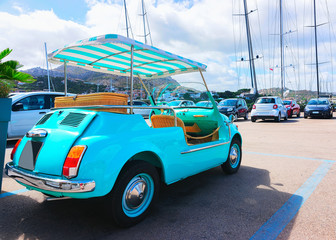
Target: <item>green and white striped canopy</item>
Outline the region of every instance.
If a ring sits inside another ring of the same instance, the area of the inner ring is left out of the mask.
[[[131,39],[115,34],[108,34],[79,41],[73,44],[67,45],[64,48],[56,50],[48,55],[49,62],[58,64],[66,62],[67,64],[84,68],[88,70],[113,74],[121,76],[130,76],[131,62],[131,46],[134,46],[133,57],[133,75],[146,79],[151,79],[160,78],[177,74],[199,71],[205,71],[207,66],[203,64],[190,60]]]

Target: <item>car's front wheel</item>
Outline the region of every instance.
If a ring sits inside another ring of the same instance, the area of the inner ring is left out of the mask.
[[[242,155],[241,146],[241,142],[236,138],[234,138],[231,143],[230,148],[229,154],[226,161],[221,166],[224,172],[228,174],[232,174],[237,172],[239,169],[241,162]]]
[[[116,223],[118,225],[122,227],[128,227],[136,224],[144,219],[148,213],[153,203],[157,198],[159,191],[159,176],[157,170],[149,163],[142,161],[137,161],[132,163],[121,172],[111,192],[108,196],[108,207],[112,212],[113,219]]]

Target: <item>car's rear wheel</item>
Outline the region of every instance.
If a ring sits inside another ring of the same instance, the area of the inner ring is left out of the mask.
[[[136,161],[123,169],[118,178],[113,189],[112,190],[107,199],[108,203],[108,207],[112,212],[113,219],[117,225],[124,227],[128,227],[136,224],[144,219],[150,210],[153,203],[157,198],[159,191],[159,176],[157,170],[149,163],[142,161]]]
[[[297,116],[299,119],[300,117],[300,111],[298,111]]]
[[[275,116],[275,121],[278,122],[282,121],[281,120],[281,114],[279,112],[279,114],[276,118]]]
[[[246,112],[244,119],[244,120],[248,120],[248,112]]]
[[[256,118],[252,117],[251,116],[251,121],[254,122],[256,122]]]
[[[236,173],[239,169],[241,162],[242,155],[241,146],[241,142],[236,138],[234,138],[231,143],[230,148],[229,154],[226,161],[221,165],[222,169],[225,173],[230,174]]]

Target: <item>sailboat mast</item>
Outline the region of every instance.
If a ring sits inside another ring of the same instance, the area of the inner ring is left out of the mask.
[[[316,64],[316,68],[317,84],[317,97],[319,97],[319,70],[318,65],[319,67],[318,58],[317,41],[317,31],[316,14],[316,1],[314,0],[314,25],[315,41],[315,50]]]
[[[252,88],[255,88],[255,92],[258,93],[256,80],[256,76],[255,69],[253,53],[251,36],[249,24],[248,13],[247,5],[246,0],[243,0],[244,4],[245,19],[246,25],[247,38],[249,57],[249,61],[251,78],[251,82]]]
[[[125,14],[126,28],[127,34],[127,38],[129,38],[129,32],[128,29],[129,31],[128,23],[127,8],[126,4],[126,0],[124,0],[124,4]]]
[[[142,12],[143,22],[144,32],[145,44],[147,44],[147,37],[146,30],[145,15],[144,4],[144,0],[142,0]]]
[[[46,60],[47,70],[48,84],[48,90],[50,93],[50,83],[49,68],[47,54],[47,46],[45,41],[45,48]]]
[[[284,93],[284,85],[285,81],[284,66],[284,56],[283,39],[283,22],[282,5],[282,0],[279,0],[280,7],[280,42],[281,60],[281,96],[283,99]]]

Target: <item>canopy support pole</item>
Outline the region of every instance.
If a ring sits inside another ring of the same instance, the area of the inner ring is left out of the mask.
[[[214,109],[216,109],[216,111],[219,115],[219,111],[216,103],[209,90],[204,77],[202,72],[200,68],[198,68],[201,75],[203,81],[206,88],[209,99],[212,103]]]
[[[132,109],[133,103],[133,59],[134,55],[133,57],[134,51],[134,45],[131,45],[131,59],[130,66],[131,64],[130,69],[130,103],[131,109],[130,114],[133,114],[133,107]]]
[[[205,86],[207,91],[209,92],[209,90],[204,78],[203,74],[200,68],[198,68],[200,73]]]
[[[65,96],[67,96],[67,67],[66,60],[64,60],[64,78],[65,92]]]
[[[155,101],[153,97],[150,93],[145,85],[142,80],[139,74],[137,74],[138,77],[141,83],[148,95],[152,105],[156,105]]]

